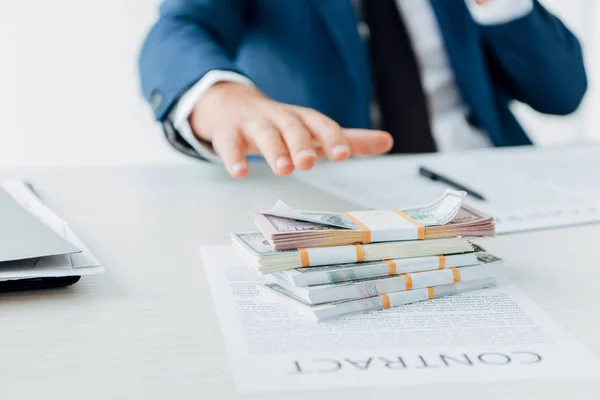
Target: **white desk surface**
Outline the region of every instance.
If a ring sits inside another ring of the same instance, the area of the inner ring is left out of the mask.
[[[376,398],[488,400],[497,399],[599,399],[599,382],[586,380],[538,381],[382,389],[345,390],[244,396],[237,393],[198,250],[199,244],[219,244],[228,242],[227,232],[253,229],[251,211],[271,205],[277,198],[288,199],[307,208],[349,208],[352,204],[328,196],[294,180],[276,178],[263,169],[245,181],[230,180],[218,167],[200,165],[194,167],[0,169],[0,178],[20,177],[32,180],[45,201],[67,220],[103,263],[108,271],[106,275],[85,278],[69,289],[0,295],[0,395],[2,399],[220,399],[258,398],[277,399],[362,399],[366,396]],[[582,227],[498,237],[488,248],[506,259],[509,275],[529,296],[590,350],[600,357],[600,264],[598,253],[600,226]]]

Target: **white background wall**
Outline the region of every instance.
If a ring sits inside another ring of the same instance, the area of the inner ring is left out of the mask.
[[[18,1],[1,0],[0,5],[0,165],[70,165],[93,164],[131,164],[187,162],[166,144],[160,129],[153,121],[150,110],[139,94],[136,61],[140,43],[155,17],[158,0],[40,0]],[[537,116],[524,107],[518,107],[518,113],[539,143],[554,143],[584,137],[600,137],[594,128],[600,123],[598,113],[590,112],[600,104],[596,79],[600,74],[600,53],[592,54],[590,44],[594,36],[599,36],[595,43],[600,43],[600,32],[591,30],[591,21],[600,16],[600,7],[594,7],[597,0],[545,0],[545,4],[562,16],[564,21],[583,39],[592,86],[581,112],[572,117],[562,119]]]

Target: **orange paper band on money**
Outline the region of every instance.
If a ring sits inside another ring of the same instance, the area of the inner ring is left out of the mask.
[[[371,243],[371,230],[363,223],[356,218],[345,212],[339,213],[349,219],[357,225],[359,226],[363,234],[363,243],[368,244],[366,243]]]
[[[460,271],[456,268],[452,268],[453,278],[454,283],[456,283],[460,281]]]
[[[354,244],[354,246],[356,250],[357,262],[363,262],[365,261],[365,257],[364,248],[359,244]]]
[[[385,262],[389,265],[389,269],[388,272],[389,276],[394,276],[398,273],[395,272],[397,271],[395,262],[391,260],[385,260]]]
[[[439,269],[444,269],[446,266],[446,257],[442,255],[438,255],[439,263]]]
[[[401,276],[405,279],[405,282],[406,288],[404,289],[408,291],[413,289],[413,283],[411,275],[407,274],[402,274]]]
[[[383,300],[383,309],[389,309],[390,307],[390,299],[388,295],[386,294],[380,294],[380,298],[381,296]]]
[[[429,299],[433,299],[435,296],[434,288],[432,287],[428,287],[428,297]]]
[[[301,259],[301,263],[302,267],[309,267],[310,265],[310,263],[309,254],[307,250],[302,248],[297,249],[300,253]]]
[[[403,218],[415,225],[418,229],[418,239],[422,241],[425,237],[425,229],[424,225],[423,225],[407,215],[403,212],[399,210],[394,210],[394,212]]]

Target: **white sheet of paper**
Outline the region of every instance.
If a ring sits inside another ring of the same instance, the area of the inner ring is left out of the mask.
[[[254,283],[265,281],[262,277],[247,266],[229,245],[201,247],[202,256],[238,389],[243,392],[280,391],[293,391],[332,388],[402,386],[424,384],[541,379],[600,376],[600,361],[566,333],[512,284],[504,282],[498,287],[322,323],[313,322],[258,292]]]
[[[582,147],[560,148],[537,148],[487,149],[472,152],[421,156],[418,161],[414,158],[381,158],[354,160],[339,164],[319,164],[311,171],[295,174],[296,178],[327,192],[354,202],[366,208],[381,209],[397,208],[427,202],[442,193],[445,185],[419,176],[417,167],[424,165],[481,193],[487,198],[485,202],[467,196],[467,202],[495,217],[498,234],[596,222],[600,222],[600,184],[592,171],[600,170],[600,145],[587,145]]]
[[[99,261],[81,239],[74,233],[65,220],[60,217],[40,200],[22,180],[8,180],[1,183],[2,188],[8,193],[24,208],[58,234],[80,249],[81,253],[40,258],[35,260],[25,260],[18,262],[4,263],[0,269],[0,281],[18,279],[49,277],[80,276],[98,274],[106,272]]]

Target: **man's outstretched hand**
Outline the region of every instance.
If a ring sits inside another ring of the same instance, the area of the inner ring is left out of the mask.
[[[337,162],[345,160],[350,156],[372,156],[388,152],[393,145],[393,139],[388,132],[359,129],[345,129],[329,118],[314,110],[280,103],[268,98],[256,88],[244,84],[229,82],[222,82],[213,86],[196,105],[190,117],[190,123],[195,135],[205,141],[210,142],[231,175],[237,178],[246,177],[248,170],[246,155],[253,154],[262,155],[266,160],[275,174],[281,176],[288,176],[297,168],[304,170],[311,169],[318,158],[325,157]]]

